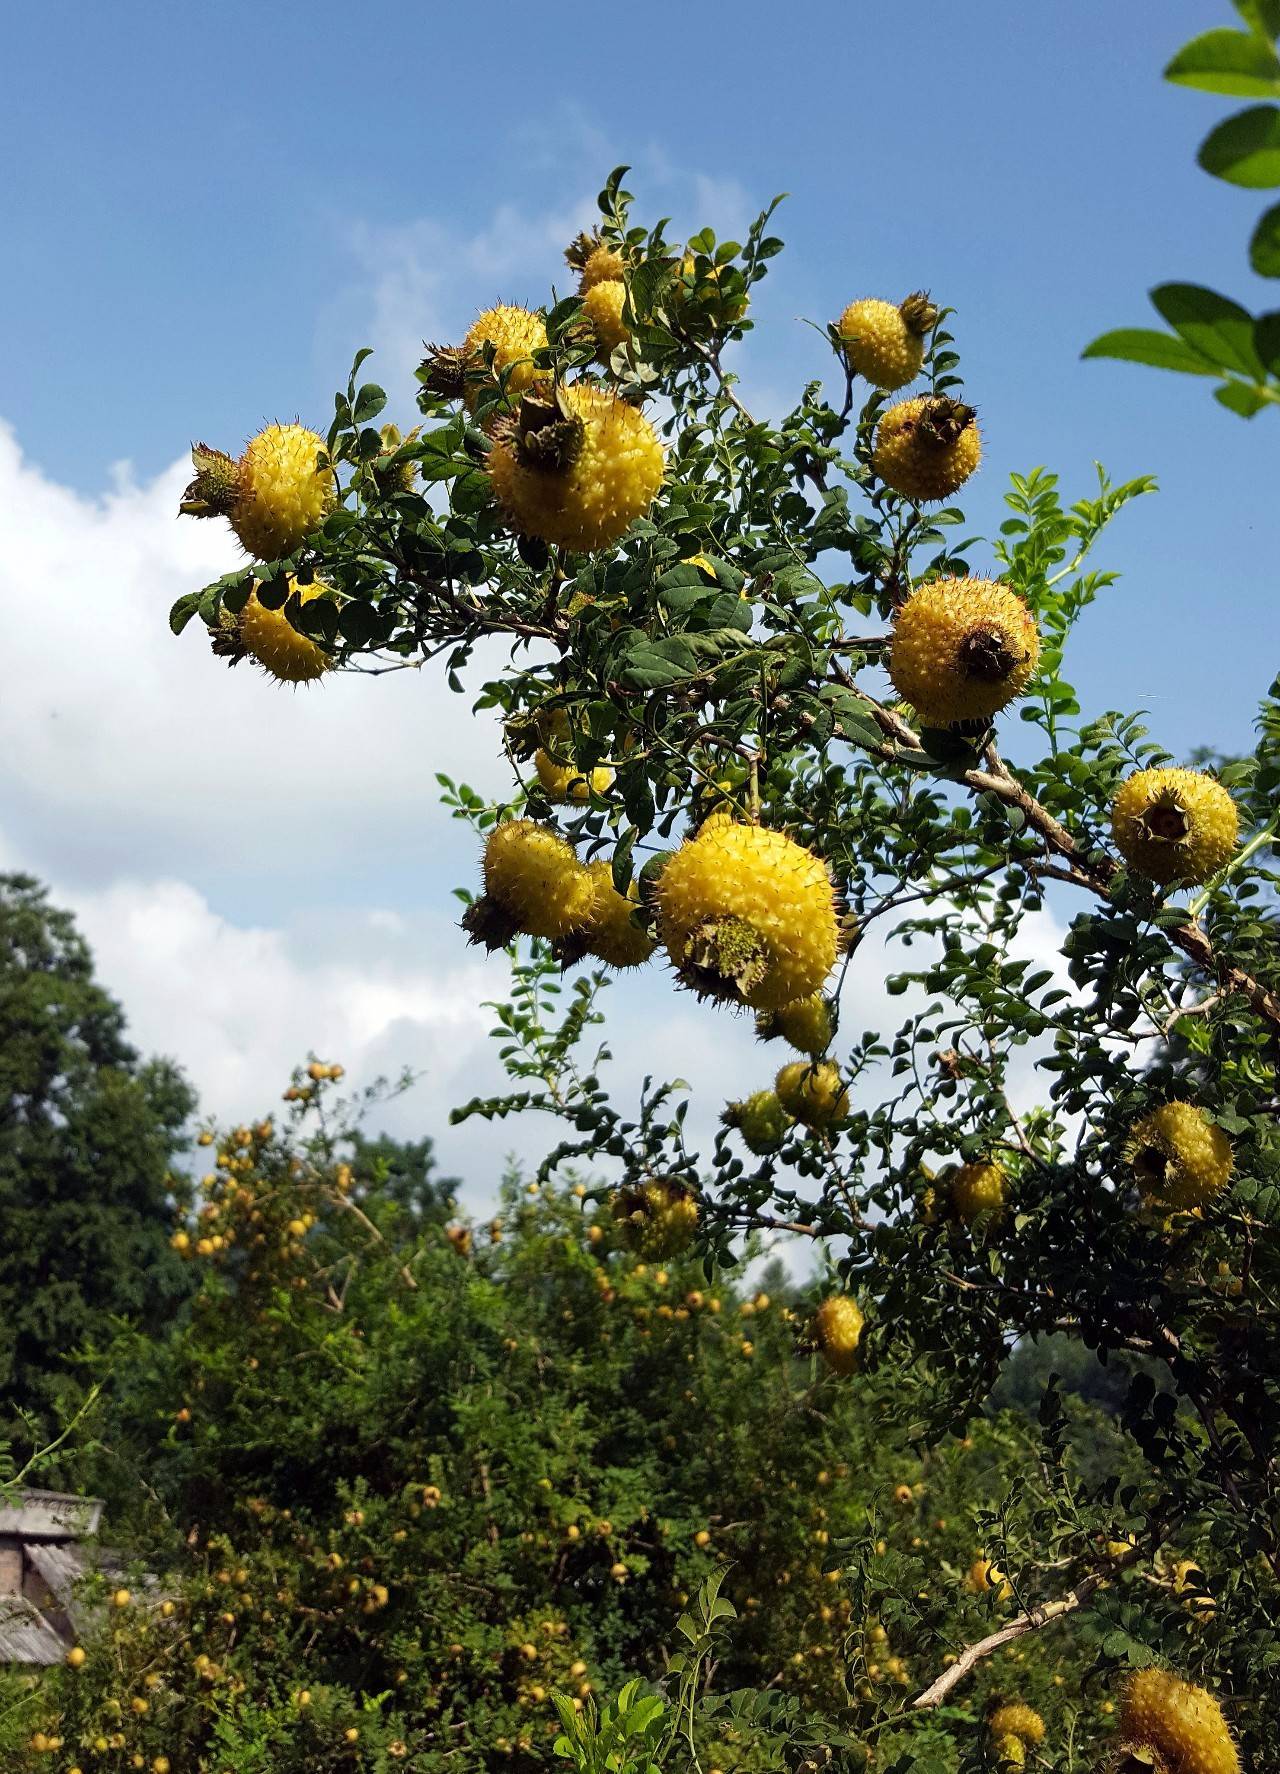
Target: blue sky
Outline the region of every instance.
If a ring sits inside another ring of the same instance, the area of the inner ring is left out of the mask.
[[[179,459],[193,436],[235,447],[267,417],[298,415],[323,427],[355,347],[372,343],[397,417],[412,413],[409,373],[421,339],[456,337],[492,298],[538,301],[564,272],[557,256],[611,166],[630,161],[639,214],[734,235],[773,193],[791,192],[778,221],[789,247],[762,290],[739,366],[753,402],[775,411],[830,361],[804,317],[823,323],[853,297],[927,287],[958,310],[954,326],[989,448],[969,506],[976,528],[993,529],[1007,472],[1045,462],[1085,492],[1097,457],[1118,477],[1155,472],[1163,490],[1125,515],[1099,557],[1126,577],[1089,623],[1070,666],[1089,710],[1140,702],[1170,749],[1247,744],[1254,704],[1277,668],[1275,416],[1244,423],[1213,404],[1207,383],[1078,358],[1082,345],[1108,327],[1147,323],[1146,288],[1167,278],[1206,282],[1261,308],[1278,296],[1246,271],[1244,246],[1261,202],[1198,171],[1194,149],[1225,103],[1163,84],[1159,69],[1185,38],[1233,18],[1225,0],[1079,0],[1053,7],[993,0],[884,4],[590,6],[558,0],[536,7],[137,4],[50,0],[6,20],[8,88],[1,124],[2,333],[9,343],[0,412],[14,448],[0,503],[11,563],[0,607],[7,649],[31,662],[0,819],[4,857],[51,877],[108,947],[128,1005],[154,1045],[181,1045],[172,993],[115,934],[162,879],[190,894],[231,947],[249,931],[273,931],[300,977],[341,917],[353,979],[368,972],[376,919],[427,918],[434,946],[452,917],[446,887],[470,871],[466,844],[432,807],[432,770],[484,776],[488,739],[427,684],[366,685],[265,705],[263,685],[228,681],[197,643],[163,637],[168,598],[236,558],[171,518]],[[50,675],[39,599],[69,577],[61,675]]]

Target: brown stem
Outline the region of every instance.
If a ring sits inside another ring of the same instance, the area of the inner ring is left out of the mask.
[[[910,1703],[910,1710],[917,1711],[932,1709],[942,1704],[952,1689],[962,1682],[979,1662],[1018,1638],[1043,1627],[1081,1608],[1105,1579],[1103,1573],[1096,1573],[1084,1579],[1063,1598],[1033,1607],[993,1633],[966,1648],[952,1665]]]

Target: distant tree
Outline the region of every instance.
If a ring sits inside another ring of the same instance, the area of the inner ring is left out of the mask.
[[[400,1141],[384,1133],[371,1138],[354,1129],[350,1137],[351,1164],[355,1173],[357,1199],[370,1191],[375,1193],[384,1213],[397,1208],[405,1222],[403,1230],[408,1236],[423,1225],[447,1220],[461,1182],[458,1178],[437,1176],[433,1141],[427,1135],[415,1141]]]
[[[72,1357],[87,1343],[106,1340],[118,1315],[158,1324],[188,1290],[187,1272],[168,1245],[172,1213],[169,1168],[195,1099],[179,1070],[166,1061],[142,1062],[126,1039],[122,1009],[94,978],[93,958],[71,915],[50,905],[44,888],[28,875],[0,875],[0,1215],[6,1234],[0,1245],[0,1423],[25,1440],[17,1421],[21,1413],[43,1422],[82,1385]]]

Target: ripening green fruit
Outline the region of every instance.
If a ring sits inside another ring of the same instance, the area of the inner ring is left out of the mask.
[[[987,1161],[962,1165],[952,1170],[946,1179],[951,1206],[961,1222],[970,1228],[994,1222],[1003,1212],[1005,1200],[1005,1173],[1000,1165]]]
[[[329,670],[332,662],[327,652],[316,642],[293,627],[283,607],[270,610],[258,600],[256,587],[246,602],[239,620],[238,631],[241,646],[278,682],[294,684],[316,680]],[[323,595],[327,588],[317,581],[303,586],[291,577],[288,582],[289,592],[305,604]]]
[[[981,440],[973,408],[945,396],[919,396],[896,404],[885,412],[877,425],[872,456],[873,471],[889,487],[918,504],[942,500],[954,494],[974,472],[981,459]]]
[[[888,669],[896,690],[914,707],[923,725],[938,728],[987,720],[1021,694],[1036,669],[1041,648],[1035,620],[1021,599],[1004,584],[980,578],[950,578],[926,582],[908,597],[895,621]]]
[[[1193,884],[1203,883],[1225,866],[1237,846],[1239,822],[1236,806],[1225,788],[1205,772],[1176,768],[1151,768],[1132,775],[1117,792],[1112,808],[1112,835],[1117,847],[1135,872],[1164,886],[1177,881]]]
[[[495,496],[511,524],[522,533],[579,553],[612,546],[652,505],[662,483],[665,456],[651,423],[635,408],[603,389],[580,383],[522,401],[518,416],[499,429],[487,461]]]
[[[833,1032],[831,1006],[821,994],[815,994],[772,1011],[763,1011],[756,1016],[756,1030],[758,1038],[765,1041],[780,1037],[799,1052],[815,1057],[820,1056],[830,1044]]]
[[[799,1060],[784,1066],[777,1075],[774,1088],[784,1108],[798,1121],[813,1130],[823,1129],[844,1119],[849,1109],[849,1097],[837,1065],[830,1061]]]
[[[793,1121],[774,1090],[759,1090],[741,1102],[730,1103],[722,1115],[723,1124],[737,1129],[749,1151],[758,1156],[769,1156],[780,1148]]]
[[[835,1372],[846,1375],[854,1371],[856,1364],[856,1353],[865,1321],[863,1312],[854,1299],[846,1295],[835,1295],[824,1300],[816,1312],[813,1322],[813,1335],[823,1359]]]
[[[1215,1199],[1228,1184],[1234,1164],[1232,1143],[1223,1129],[1209,1121],[1202,1108],[1179,1100],[1162,1105],[1136,1122],[1130,1130],[1127,1154],[1143,1197],[1183,1211],[1203,1206]]]
[[[487,841],[483,863],[485,896],[512,919],[517,930],[553,941],[588,922],[594,908],[596,886],[569,844],[555,832],[528,819],[516,819],[497,826]]]
[[[916,292],[899,305],[872,298],[853,301],[842,312],[837,328],[848,366],[875,386],[889,392],[905,386],[919,374],[923,362],[926,336],[936,323],[939,312],[922,292]]]
[[[646,1259],[662,1259],[677,1255],[689,1245],[697,1229],[699,1214],[696,1197],[686,1186],[670,1178],[651,1180],[638,1186],[620,1190],[613,1199],[612,1212],[622,1238],[629,1248]]]
[[[1131,1740],[1149,1742],[1168,1759],[1174,1774],[1240,1774],[1240,1758],[1220,1706],[1214,1696],[1162,1669],[1149,1667],[1132,1673],[1125,1691],[1121,1711],[1121,1727]]]
[[[1023,1702],[1011,1702],[996,1709],[988,1718],[988,1728],[993,1737],[1012,1736],[1020,1739],[1027,1744],[1039,1744],[1044,1740],[1046,1732],[1044,1720],[1038,1712]]]
[[[840,937],[833,887],[823,861],[780,832],[759,826],[735,824],[728,815],[717,813],[667,860],[654,891],[661,939],[682,982],[701,994],[770,1011],[811,995],[824,982],[838,955]]]
[[[598,355],[607,362],[612,352],[630,336],[630,330],[623,317],[626,294],[623,282],[617,279],[610,279],[592,284],[583,298],[583,313],[593,332],[598,346]]]

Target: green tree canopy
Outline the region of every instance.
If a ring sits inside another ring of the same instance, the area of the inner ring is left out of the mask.
[[[168,1247],[172,1189],[169,1171],[195,1098],[180,1072],[168,1061],[142,1061],[126,1039],[123,1011],[95,978],[92,955],[70,914],[51,905],[41,884],[27,875],[0,876],[0,1224],[0,1412],[11,1424],[22,1411],[47,1421],[59,1400],[74,1394],[83,1382],[71,1358],[88,1345],[108,1340],[118,1314],[158,1325],[187,1290],[185,1271]]]

